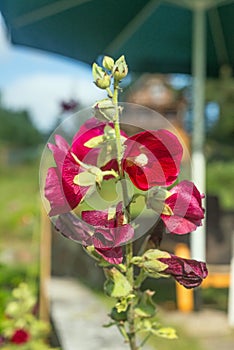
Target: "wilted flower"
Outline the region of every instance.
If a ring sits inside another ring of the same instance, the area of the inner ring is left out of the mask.
[[[87,211],[82,211],[82,221],[70,213],[60,215],[56,221],[56,228],[66,237],[79,242],[84,246],[94,246],[96,252],[100,255],[107,261],[112,264],[120,264],[123,258],[123,254],[121,245],[128,242],[133,238],[134,230],[132,226],[124,222],[124,216],[121,202],[116,206],[116,210],[107,209],[102,211],[93,210]]]
[[[128,242],[132,239],[134,235],[134,231],[133,227],[125,222],[124,216],[121,203],[119,203],[115,210],[111,214],[111,210],[95,211],[97,210],[85,211],[82,212],[82,219],[89,224],[95,227],[95,232],[93,238],[93,243],[96,250],[103,258],[113,264],[117,264],[121,263],[123,258],[123,254],[121,245]]]
[[[190,259],[185,259],[171,254],[169,258],[159,258],[159,260],[168,266],[163,272],[164,274],[168,274],[175,278],[177,282],[178,282],[182,285],[187,288],[191,288],[198,287],[202,283],[203,279],[207,277],[208,271],[205,263]]]
[[[174,255],[167,252],[156,249],[150,249],[145,252],[142,257],[133,257],[132,263],[142,268],[145,272],[148,275],[155,278],[172,276],[182,285],[187,288],[193,288],[198,286],[202,283],[203,279],[207,277],[208,273],[207,268],[205,263],[190,259],[185,259]]]

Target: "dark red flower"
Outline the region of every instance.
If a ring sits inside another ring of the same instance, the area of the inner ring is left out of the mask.
[[[129,224],[124,223],[124,216],[121,203],[119,203],[116,208],[116,212],[112,218],[108,218],[109,214],[109,210],[97,211],[93,210],[89,211],[82,211],[82,219],[86,222],[91,225],[95,228],[95,233],[92,240],[96,250],[104,259],[113,264],[118,264],[122,262],[123,256],[122,249],[121,245],[128,242],[132,239],[134,235],[134,231],[133,227]]]
[[[23,344],[29,341],[30,337],[30,335],[26,330],[22,329],[17,329],[13,334],[11,338],[11,342],[15,344]]]
[[[207,277],[208,271],[205,263],[190,259],[184,259],[177,256],[171,254],[169,258],[159,258],[158,260],[169,266],[163,271],[163,274],[168,274],[174,277],[178,283],[182,285],[187,288],[191,288],[198,287],[202,283],[203,279]]]
[[[79,204],[86,194],[90,187],[90,185],[77,185],[74,181],[75,177],[82,172],[86,171],[78,161],[82,162],[91,166],[96,166],[99,160],[98,158],[103,148],[103,144],[107,145],[112,129],[114,133],[113,125],[101,122],[94,118],[92,118],[83,124],[78,132],[78,133],[74,136],[71,147],[61,135],[55,135],[55,144],[48,143],[48,148],[52,151],[54,159],[56,163],[56,167],[49,168],[47,174],[45,188],[45,196],[50,203],[51,209],[48,215],[52,216],[68,212],[73,209]],[[117,171],[118,169],[118,165],[116,159],[111,156],[110,159],[99,167],[104,171],[113,169]],[[106,175],[105,179],[112,176],[113,175]],[[109,155],[105,153],[107,159]],[[106,127],[110,128],[106,131]]]
[[[185,234],[194,231],[197,227],[201,225],[201,221],[204,217],[204,210],[202,207],[202,199],[205,195],[201,195],[195,185],[191,181],[184,180],[170,190],[171,195],[165,199],[165,204],[171,209],[172,215],[168,214],[161,213],[161,217],[165,224],[169,232],[177,234]]]
[[[126,148],[123,161],[123,167],[136,187],[142,190],[147,190],[152,187],[157,186],[169,186],[176,180],[178,175],[183,152],[182,147],[176,136],[167,130],[160,129],[156,131],[144,131],[132,136],[126,140],[124,144]]]
[[[122,205],[120,202],[116,209],[116,211],[112,218],[108,218],[109,215],[108,210],[98,211],[93,210],[89,211],[82,211],[82,221],[71,213],[61,214],[56,221],[56,228],[66,237],[75,241],[79,242],[84,246],[89,246],[93,245],[96,251],[107,261],[112,264],[120,264],[123,258],[123,254],[121,245],[131,240],[134,234],[134,228],[129,224],[123,224],[123,218]]]

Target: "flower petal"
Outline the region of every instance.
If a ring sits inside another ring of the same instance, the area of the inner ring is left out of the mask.
[[[166,186],[171,185],[176,179],[178,175],[183,151],[182,147],[176,136],[167,130],[160,129],[156,131],[145,131],[132,136],[125,141],[126,150],[124,156],[123,167],[130,177],[135,186],[142,190],[147,190],[155,185]]]
[[[95,248],[98,253],[107,261],[111,264],[121,264],[123,260],[123,254],[122,247],[116,247],[114,248],[107,248],[105,249]]]
[[[165,201],[166,205],[170,207],[174,215],[167,215],[161,214],[161,217],[165,224],[167,228],[171,233],[180,234],[185,234],[193,231],[203,223],[201,221],[204,217],[204,210],[202,207],[201,199],[204,197],[200,193],[196,187],[192,182],[185,180],[180,183],[171,190],[172,195],[168,197]]]
[[[67,238],[83,244],[85,246],[92,245],[92,237],[94,233],[94,231],[80,219],[75,216],[74,214],[70,213],[66,213],[58,216],[55,223],[55,227],[61,234]]]
[[[45,186],[45,196],[48,200],[50,203],[51,209],[48,216],[52,216],[63,213],[68,212],[71,208],[65,197],[64,192],[62,186],[61,179],[59,175],[58,169],[53,167],[48,169]]]

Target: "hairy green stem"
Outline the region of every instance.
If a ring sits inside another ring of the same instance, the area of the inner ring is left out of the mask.
[[[113,94],[112,101],[116,108],[116,114],[114,120],[114,126],[116,138],[117,156],[118,166],[119,170],[122,189],[124,213],[128,222],[130,222],[129,201],[128,191],[124,173],[122,166],[123,147],[121,141],[121,137],[119,121],[119,117],[118,94],[118,89],[119,91],[118,81],[114,80],[114,90]],[[134,318],[135,320],[134,309],[132,302],[129,307],[128,312],[127,318],[129,327],[128,332],[128,337],[131,350],[138,350],[138,347],[136,343],[136,334],[135,325]],[[134,290],[134,270],[133,266],[131,262],[133,255],[133,243],[131,242],[126,245],[126,270],[127,268],[126,277]]]

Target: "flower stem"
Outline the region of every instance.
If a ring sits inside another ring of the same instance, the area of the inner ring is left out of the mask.
[[[114,82],[114,90],[113,94],[112,101],[116,108],[116,114],[114,120],[114,126],[116,138],[117,158],[120,177],[122,189],[123,200],[123,204],[124,212],[127,222],[130,222],[130,204],[127,186],[124,173],[122,166],[123,147],[121,141],[121,137],[119,121],[118,91],[119,89],[118,82],[116,79]],[[136,343],[136,339],[135,318],[134,309],[132,301],[129,306],[127,317],[128,323],[129,328],[127,333],[130,347],[131,350],[138,350],[138,347]],[[133,243],[129,242],[126,246],[126,277],[134,290],[134,270],[133,266],[131,262],[133,255]]]

